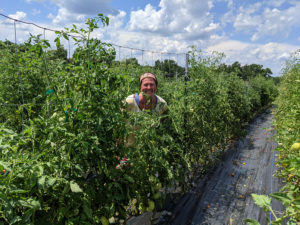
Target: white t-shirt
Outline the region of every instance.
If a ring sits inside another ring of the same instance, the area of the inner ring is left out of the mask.
[[[160,96],[156,95],[156,104],[154,108],[153,110],[152,108],[152,112],[155,112],[159,114],[157,115],[161,115],[162,114],[168,109],[166,101],[162,98]],[[126,98],[126,101],[128,105],[128,111],[133,112],[142,112],[142,111],[139,107],[136,100],[135,94],[132,94]]]

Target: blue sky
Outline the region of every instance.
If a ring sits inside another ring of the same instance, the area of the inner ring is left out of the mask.
[[[87,17],[94,17],[100,12],[110,17],[110,25],[106,28],[102,28],[95,32],[94,36],[104,41],[118,45],[164,53],[170,52],[179,53],[187,52],[192,45],[207,54],[213,51],[221,52],[225,54],[224,62],[230,64],[238,60],[242,65],[256,63],[272,69],[274,77],[279,75],[283,64],[290,54],[300,48],[300,1],[292,0],[197,0],[109,0],[1,0],[0,11],[3,14],[19,20],[35,23],[43,27],[60,30],[73,24],[82,25]],[[6,39],[14,41],[14,32],[13,23],[0,15],[0,40]],[[30,33],[35,34],[42,33],[42,30],[32,26],[23,24],[17,24],[17,42],[21,43],[27,39]],[[133,56],[141,60],[141,54],[132,50],[128,51],[122,50],[119,55],[126,57]],[[151,56],[144,55],[144,60],[148,59],[147,63],[151,64],[151,59],[162,59],[162,54],[153,56],[153,52]],[[55,33],[47,32],[46,38],[52,41],[55,37]],[[175,54],[171,58],[176,59]]]

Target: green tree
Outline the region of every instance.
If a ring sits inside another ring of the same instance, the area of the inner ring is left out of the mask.
[[[272,77],[271,76],[272,72],[270,68],[263,68],[263,65],[255,64],[251,64],[249,65],[247,64],[243,66],[238,62],[236,61],[231,65],[221,64],[218,69],[219,71],[223,71],[229,73],[233,73],[238,74],[236,75],[244,80],[248,80],[257,76],[262,76],[266,78]]]
[[[59,45],[61,46],[58,46],[56,50],[51,50],[47,51],[47,59],[53,60],[56,59],[60,59],[67,60],[67,54],[68,54],[66,49],[62,46],[64,45]]]
[[[132,65],[139,66],[138,60],[135,58],[130,58],[125,60],[125,64],[127,65],[131,64]]]
[[[174,60],[165,59],[164,61],[157,60],[156,59],[154,68],[163,72],[164,75],[168,77],[172,77],[176,76],[176,74],[180,76],[184,74],[185,69],[177,64]]]

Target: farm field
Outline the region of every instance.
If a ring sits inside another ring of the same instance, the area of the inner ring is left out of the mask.
[[[103,15],[87,21],[85,29],[72,28],[58,33],[55,42],[58,50],[49,50],[50,43],[39,35],[30,37],[27,41],[19,45],[6,41],[0,41],[0,191],[0,224],[131,224],[133,218],[142,219],[153,212],[157,212],[156,224],[195,224],[199,223],[216,224],[220,223],[239,224],[247,219],[249,224],[257,224],[256,219],[264,225],[271,212],[278,225],[281,220],[289,220],[291,225],[299,222],[299,101],[299,60],[296,55],[288,62],[279,87],[262,66],[256,64],[245,66],[229,66],[221,63],[222,54],[205,57],[201,51],[193,47],[188,54],[188,72],[174,61],[157,61],[156,65],[141,65],[133,58],[118,62],[113,46],[90,37],[93,30],[98,28],[98,23],[109,23]],[[147,71],[156,73],[159,81],[157,94],[168,102],[168,113],[159,115],[146,111],[142,113],[127,113],[124,100],[128,95],[139,92],[138,76]],[[61,44],[61,39],[73,38],[78,47],[71,58],[66,58],[66,51]],[[174,190],[181,198],[166,212],[166,202]],[[271,205],[270,196],[284,203],[283,214],[276,215],[278,208],[282,209],[278,202]],[[135,134],[135,145],[127,148],[125,141],[131,133]],[[272,176],[277,170],[285,188],[279,193],[278,179]],[[274,114],[266,110],[275,102]],[[127,163],[122,164],[120,158],[128,158]],[[258,205],[267,212],[266,216],[254,203]],[[73,37],[75,33],[83,38]]]

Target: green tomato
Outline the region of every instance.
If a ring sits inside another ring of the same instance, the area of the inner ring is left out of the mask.
[[[103,225],[109,225],[109,221],[106,217],[102,216],[100,219],[100,220],[102,224]]]
[[[300,143],[295,143],[291,146],[291,150],[296,150],[294,151],[299,150],[300,150]]]
[[[155,192],[156,191],[158,191],[162,188],[162,184],[160,183],[156,183],[154,187]]]
[[[160,198],[161,197],[161,193],[159,192],[158,192],[154,194],[153,198],[156,200]]]
[[[152,200],[148,200],[148,207],[146,209],[147,212],[152,212],[155,208],[155,204]]]

